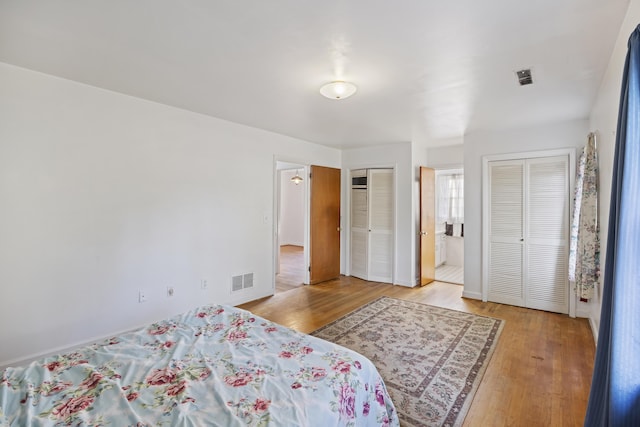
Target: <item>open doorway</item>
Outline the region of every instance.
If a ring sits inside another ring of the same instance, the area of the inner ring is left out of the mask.
[[[464,174],[462,169],[436,169],[436,219],[435,256],[436,261],[435,280],[464,285]]]
[[[283,292],[303,286],[306,280],[305,259],[305,238],[306,204],[307,174],[305,165],[277,161],[278,188],[276,248],[276,260],[275,293]]]

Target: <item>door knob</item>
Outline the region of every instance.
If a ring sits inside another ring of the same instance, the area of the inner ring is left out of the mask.
[[[424,236],[429,234],[425,231],[421,231],[420,234],[420,235]]]

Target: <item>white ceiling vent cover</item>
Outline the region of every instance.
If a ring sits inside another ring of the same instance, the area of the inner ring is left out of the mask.
[[[524,69],[522,70],[516,71],[516,74],[520,85],[522,86],[529,85],[533,83],[531,71],[531,69]]]

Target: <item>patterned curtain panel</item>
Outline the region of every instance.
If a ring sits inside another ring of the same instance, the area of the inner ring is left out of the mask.
[[[575,283],[577,295],[583,300],[588,300],[592,298],[599,279],[600,269],[600,249],[598,217],[598,164],[595,140],[595,136],[592,132],[580,158],[577,171],[573,217],[570,240],[569,280]]]

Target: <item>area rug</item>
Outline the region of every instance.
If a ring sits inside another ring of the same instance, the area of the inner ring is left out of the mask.
[[[503,326],[503,320],[471,314],[389,297],[382,297],[315,331],[311,334],[359,352],[375,364],[384,380],[403,426],[460,426],[463,421],[495,347]]]

